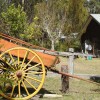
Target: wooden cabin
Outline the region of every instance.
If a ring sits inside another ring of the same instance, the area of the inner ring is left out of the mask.
[[[90,14],[90,15],[87,20],[82,30],[81,41],[83,51],[86,52],[86,51],[91,54],[95,55],[96,57],[100,57],[100,14]]]

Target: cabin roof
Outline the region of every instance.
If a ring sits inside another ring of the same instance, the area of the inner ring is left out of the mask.
[[[100,51],[100,44],[99,46],[100,42],[100,14],[90,14],[90,15],[87,20],[81,32],[82,32],[81,35],[81,43],[84,43],[85,40],[88,40],[92,42],[93,44],[95,40],[96,46]]]
[[[100,25],[100,14],[90,14],[90,17],[91,15],[93,19],[95,19]]]

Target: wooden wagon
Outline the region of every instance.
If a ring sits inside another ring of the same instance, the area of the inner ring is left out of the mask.
[[[31,98],[39,92],[39,91],[42,87],[45,79],[46,71],[48,69],[59,74],[83,80],[88,82],[95,83],[95,84],[100,85],[100,84],[96,83],[92,81],[88,80],[76,76],[70,75],[72,74],[62,72],[57,70],[54,68],[55,64],[59,63],[59,58],[56,56],[54,56],[36,51],[36,49],[41,49],[44,51],[48,51],[47,49],[37,46],[33,45],[19,39],[14,38],[8,35],[1,33],[0,34],[0,38],[1,36],[0,43],[0,79],[2,83],[0,83],[0,95],[1,95],[7,99],[10,100],[27,100]],[[64,56],[64,53],[63,54]]]
[[[42,53],[34,50],[35,49],[41,49],[41,47],[35,46],[33,45],[18,39],[12,37],[2,33],[0,33],[1,38],[2,37],[0,40],[0,53],[1,51],[0,60],[0,72],[1,78],[5,78],[4,77],[8,80],[3,81],[3,87],[1,87],[0,94],[4,97],[11,100],[26,100],[32,97],[37,94],[42,87],[43,84],[45,79],[46,69],[49,69],[55,65],[55,64],[59,62],[59,61],[58,57]],[[3,90],[4,88],[4,92]],[[29,48],[31,49],[28,49]],[[43,51],[43,48],[42,49]]]

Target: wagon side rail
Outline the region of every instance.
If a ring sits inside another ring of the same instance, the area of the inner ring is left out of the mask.
[[[46,50],[50,51],[51,50],[38,46],[34,45],[30,43],[24,41],[20,39],[16,38],[13,37],[3,33],[0,33],[0,36],[5,39],[11,42],[13,42],[17,44],[22,45],[33,48],[34,49]]]
[[[35,50],[35,52],[37,52],[37,53],[41,58],[43,61],[45,65],[45,67],[46,65],[48,69],[49,68],[55,66],[56,63],[59,63],[59,61],[58,57],[53,55],[45,54],[45,52],[42,52],[36,51],[36,49],[41,49],[43,51],[48,51],[46,50],[50,51],[51,51],[51,50],[41,47],[34,45],[19,39],[15,38],[3,33],[0,33],[0,37],[3,39],[0,40],[0,44],[4,46],[1,48],[0,49],[2,51],[4,51],[11,48],[20,46],[21,47],[25,47]]]

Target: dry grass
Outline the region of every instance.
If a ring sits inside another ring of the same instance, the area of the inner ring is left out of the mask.
[[[39,98],[39,100],[100,100],[100,86],[98,86],[94,84],[90,83],[75,79],[70,78],[70,85],[69,92],[65,94],[63,94],[58,90],[61,89],[61,80],[59,76],[60,75],[56,75],[53,77],[49,77],[47,76],[44,83],[43,89],[44,90],[39,92],[43,95],[45,93],[50,93],[63,95],[63,97],[59,98]],[[74,68],[74,73],[77,74],[91,74],[100,75],[100,59],[93,58],[92,60],[87,60],[84,58],[78,58],[80,59],[75,59],[74,62],[75,67]],[[62,64],[63,65],[68,65],[68,58],[62,57],[60,57],[61,62],[57,65],[56,64],[56,68],[60,70]],[[52,74],[51,76],[53,76]],[[0,99],[1,100],[1,97]]]
[[[95,74],[99,75],[100,73],[100,59],[98,58],[99,59],[95,58],[91,59],[93,60],[88,60],[80,58],[81,59],[76,59],[75,62],[75,73],[89,74]]]
[[[55,94],[63,95],[63,97],[61,98],[40,98],[40,100],[100,100],[100,86],[99,86],[89,83],[75,79],[70,79],[70,88],[68,93],[64,94],[62,94],[59,90],[61,86],[61,82],[60,78],[56,77],[50,78],[52,77],[47,77],[45,81],[43,89],[44,88],[47,90],[43,93],[49,93],[47,92]]]
[[[86,60],[86,58],[76,58],[78,59],[74,59],[74,73],[79,74],[94,74],[99,75],[100,73],[100,59],[98,58],[94,58],[91,60]],[[62,64],[63,65],[68,65],[68,58],[64,57],[60,57],[60,61],[61,60],[60,64],[56,65],[56,68],[60,70]]]
[[[94,84],[90,83],[75,79],[70,78],[70,88],[68,93],[64,94],[62,94],[59,90],[61,87],[61,81],[60,77],[57,77],[57,75],[54,77],[46,77],[45,84],[44,82],[44,87],[42,87],[46,89],[45,93],[52,92],[50,93],[60,94],[64,96],[61,98],[40,98],[40,100],[100,100],[100,86],[98,86]],[[92,74],[99,75],[100,75],[100,59],[93,58],[92,60],[87,60],[84,58],[78,58],[80,59],[75,59],[74,62],[75,67],[74,68],[74,73],[77,74],[87,74],[94,75]],[[60,70],[61,65],[68,65],[68,59],[66,58],[60,57],[61,63],[56,66],[56,68]]]

